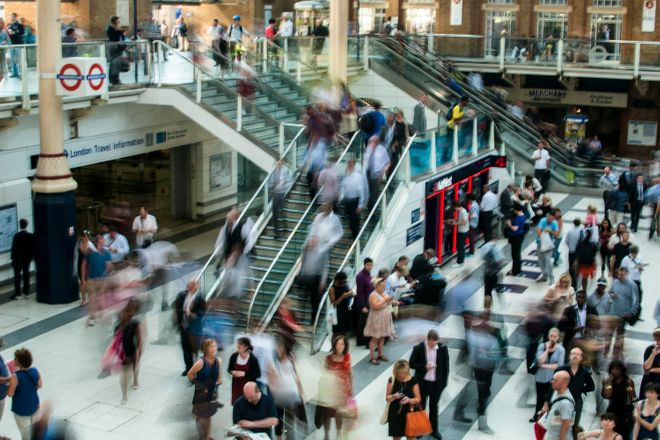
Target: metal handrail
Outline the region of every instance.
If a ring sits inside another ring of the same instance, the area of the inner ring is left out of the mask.
[[[515,135],[522,135],[535,142],[542,136],[535,128],[518,123],[513,116],[504,111],[499,111],[500,122],[509,127]],[[495,110],[496,108],[483,100],[481,96],[471,90],[464,81],[460,80],[464,92],[472,99],[488,110]],[[381,41],[377,41],[384,49],[393,55],[402,59],[411,65],[411,67],[435,81],[437,80],[418,66],[415,65],[410,61],[396,52]],[[587,172],[600,172],[599,169],[584,167],[574,167],[558,160],[554,155],[551,155],[551,161],[563,167],[572,171]],[[448,89],[452,96],[458,97],[458,94],[443,84],[443,88]],[[553,144],[553,150],[558,150],[563,147]],[[447,71],[443,73],[449,74]]]
[[[250,322],[252,310],[258,294],[266,279],[273,269],[286,248],[293,238],[306,218],[310,210],[315,207],[316,200],[319,197],[324,186],[322,186],[311,201],[303,214],[294,227],[282,246],[269,266],[266,272],[258,284],[253,293],[248,309],[246,321],[246,331],[248,331],[250,327]]]
[[[275,169],[274,167],[262,182],[248,202],[242,209],[236,224],[239,224],[250,207],[261,193],[268,182]],[[200,271],[195,280],[198,282],[210,264],[217,256],[220,248],[214,248],[214,250],[209,258]],[[300,137],[305,131],[305,126],[298,131],[298,132],[282,155],[284,158],[293,147]],[[265,216],[267,213],[263,211],[262,216]]]
[[[373,205],[373,207],[363,224],[357,236],[345,256],[337,271],[338,272],[342,271],[351,258],[353,252],[360,241],[374,215],[379,208],[382,200],[393,181],[399,170],[406,160],[410,160],[409,153],[417,134],[414,134],[409,140],[405,149],[402,153],[398,162],[384,186],[379,196]],[[320,301],[316,315],[313,320],[312,327],[312,336],[311,341],[313,354],[316,349],[314,343],[317,331],[319,319],[325,303],[329,295],[330,285],[324,293]],[[434,128],[433,130],[428,130],[424,133],[432,133],[436,131]],[[381,214],[384,216],[384,212]]]
[[[266,82],[262,81],[259,75],[256,78],[256,82],[263,88],[267,89],[278,101],[290,109],[296,111],[301,111],[300,107],[292,103],[278,91],[273,88]],[[195,43],[204,47],[209,51],[217,55],[221,56],[223,55],[212,47],[201,41],[195,39]],[[312,93],[308,88],[301,84],[295,83],[301,92],[302,96],[310,97]],[[244,52],[252,52],[247,49],[243,49]],[[289,75],[285,75],[287,79],[290,79]]]
[[[252,105],[251,111],[267,122],[277,127],[280,123],[267,113],[261,110],[258,106],[253,104],[219,79],[214,78],[212,74],[206,71],[192,60],[186,57],[166,44],[159,40],[155,40],[152,45],[156,46],[158,45],[162,46],[162,50],[167,50],[172,51],[173,54],[184,60],[203,75],[207,76],[209,81],[211,81],[215,84],[219,85],[221,89],[228,93],[233,97],[242,101],[246,101],[248,105]]]
[[[248,329],[252,310],[258,294],[266,279],[277,263],[279,259],[284,252],[284,250],[294,236],[303,220],[306,217],[309,210],[314,204],[323,187],[321,187],[309,205],[307,209],[288,237],[284,244],[280,249],[266,272],[255,289],[254,293],[249,305],[247,315],[246,325]],[[361,132],[358,130],[353,135],[341,154],[336,163],[339,165]],[[271,305],[279,302],[278,298],[281,296],[282,288],[276,293]],[[270,306],[266,313],[259,323],[260,327],[266,319],[272,309]]]

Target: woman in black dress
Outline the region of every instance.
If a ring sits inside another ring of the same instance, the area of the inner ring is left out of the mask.
[[[602,393],[602,397],[609,400],[609,403],[606,411],[614,414],[616,418],[616,430],[625,439],[629,439],[634,425],[633,410],[633,400],[636,398],[633,380],[627,376],[627,369],[624,363],[619,360],[614,360],[609,364],[608,377],[603,380]]]
[[[651,383],[660,383],[660,326],[653,331],[654,342],[655,343],[647,347],[644,353],[644,360],[643,367],[644,373],[640,387],[640,390],[645,390],[647,385]]]
[[[119,322],[115,330],[115,334],[121,331],[121,335],[125,358],[124,357],[120,379],[120,385],[122,393],[122,404],[126,404],[129,378],[132,373],[133,379],[133,389],[137,390],[139,386],[138,378],[140,361],[143,349],[143,328],[141,323],[136,318],[140,308],[139,300],[131,299],[120,313],[119,318]]]
[[[188,379],[193,383],[195,387],[193,399],[193,413],[196,417],[196,423],[200,440],[205,440],[210,439],[211,418],[222,405],[217,402],[217,393],[216,389],[218,385],[222,384],[222,378],[220,373],[222,363],[221,359],[217,357],[217,344],[215,340],[211,339],[206,339],[202,345],[203,357],[196,361],[187,373]]]
[[[353,290],[349,289],[347,282],[348,277],[345,272],[338,272],[335,276],[331,287],[329,291],[330,300],[332,304],[336,309],[337,315],[337,324],[333,326],[333,334],[350,332],[352,325],[352,315],[349,306],[354,294]]]
[[[406,416],[412,406],[420,405],[421,399],[419,385],[411,374],[409,363],[405,360],[399,360],[394,364],[393,371],[393,376],[388,381],[386,396],[386,401],[390,404],[388,412],[388,433],[394,440],[398,440],[405,435],[406,423]],[[412,438],[408,437],[408,440],[416,439],[416,437]]]

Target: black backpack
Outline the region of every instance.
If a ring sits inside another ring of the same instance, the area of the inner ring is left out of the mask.
[[[578,244],[576,248],[576,256],[580,264],[587,265],[591,265],[595,263],[596,249],[595,244],[586,238],[582,238]]]
[[[370,112],[363,114],[360,118],[359,122],[359,126],[360,130],[367,134],[371,133],[375,130],[376,122],[374,116],[374,111],[370,111]]]
[[[450,105],[446,114],[445,115],[446,120],[449,121],[453,119],[453,111],[456,106],[460,104],[456,103],[451,105]]]

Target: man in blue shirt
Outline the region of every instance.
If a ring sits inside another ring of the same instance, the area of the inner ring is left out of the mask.
[[[247,382],[243,389],[243,396],[239,397],[234,403],[233,412],[233,423],[238,425],[242,428],[250,431],[253,433],[267,433],[272,440],[272,428],[278,424],[277,413],[274,401],[270,395],[266,395],[261,392],[255,382]]]
[[[550,285],[554,284],[552,257],[554,249],[554,239],[558,237],[560,232],[558,224],[554,216],[554,211],[550,211],[546,217],[540,220],[537,226],[537,236],[536,240],[537,246],[537,251],[539,266],[542,272],[542,276],[536,280],[540,282],[547,281]]]
[[[101,292],[104,286],[105,277],[112,269],[112,256],[110,252],[104,248],[104,239],[102,235],[97,235],[95,239],[96,250],[89,253],[85,260],[84,271],[88,279],[87,284],[89,299],[89,316],[87,322],[88,327],[94,325],[96,305],[95,301],[97,293]]]

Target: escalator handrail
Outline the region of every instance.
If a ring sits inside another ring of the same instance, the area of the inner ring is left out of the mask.
[[[267,185],[270,178],[275,169],[274,167],[264,179],[248,202],[242,209],[236,224],[240,224],[246,214],[259,195],[263,192],[265,185]],[[217,256],[220,250],[221,249],[215,247],[211,255],[202,268],[194,281],[198,282],[211,263]],[[282,152],[282,157],[285,158],[294,145],[306,130],[306,127],[301,127],[298,132],[287,148]],[[262,216],[265,216],[267,213],[263,211]],[[206,293],[210,295],[210,292]]]
[[[495,103],[484,102],[490,101],[491,97],[487,94],[478,92],[463,78],[457,78],[454,75],[453,77],[461,86],[464,91],[468,91],[471,98],[481,102],[480,103],[493,109],[497,109]],[[513,123],[515,127],[526,127],[527,131],[538,136],[538,138],[542,137],[540,132],[534,127],[527,123],[523,124],[519,123],[514,116],[505,111],[499,111],[499,116],[504,119],[509,123]],[[425,57],[431,57],[446,62],[445,58],[424,49],[419,44],[415,43],[417,47],[413,47],[403,46],[398,40],[394,40],[396,44],[400,44],[402,48],[416,50],[419,55]],[[565,146],[558,143],[551,139],[548,139],[548,143],[552,146],[551,150],[564,157],[568,160],[572,158],[561,153]],[[579,158],[574,158],[585,165],[578,168],[581,170],[589,171],[594,170],[585,159]],[[441,70],[446,75],[452,74],[442,66],[438,66],[434,64],[431,66],[437,70]],[[565,162],[558,161],[553,154],[553,160],[558,163],[564,164],[568,168],[572,167]],[[618,158],[619,160],[623,159],[624,164],[626,160],[633,160],[628,158]],[[600,172],[600,168],[595,168],[596,172]],[[481,99],[483,94],[487,100]],[[404,37],[403,40],[409,39],[411,37]]]
[[[414,134],[410,138],[406,147],[403,151],[396,166],[387,180],[367,217],[363,223],[361,229],[351,245],[337,271],[338,272],[342,271],[349,261],[353,252],[360,241],[376,211],[380,208],[380,204],[387,191],[394,180],[400,168],[405,162],[404,158],[409,155],[412,145],[418,134]],[[325,291],[320,301],[316,316],[312,317],[312,334],[311,341],[313,354],[317,351],[314,343],[318,327],[318,322],[323,310],[323,306],[329,297],[330,285]],[[436,129],[426,130],[426,133],[435,133]],[[381,216],[385,215],[384,211]]]
[[[381,41],[376,41],[386,50],[428,77],[437,84],[439,84],[442,88],[453,96],[458,97],[458,94],[440,81],[432,76],[408,59],[396,53],[393,49],[389,47]],[[554,155],[551,155],[551,160],[561,167],[569,170],[583,173],[586,172],[600,173],[601,169],[584,167],[574,167],[558,160]],[[537,136],[530,132],[530,128],[520,124],[514,124],[514,128],[524,130],[524,134],[518,130],[514,130],[513,133],[519,136],[525,134],[531,135],[526,138],[535,142],[540,138],[540,134]],[[493,112],[495,108],[484,102],[479,97],[473,98],[476,94],[472,92],[470,97],[481,106],[485,107]],[[499,115],[509,120],[504,125],[511,127],[512,116],[498,110]],[[437,99],[439,98],[432,93],[426,92]],[[550,152],[561,147],[554,146]],[[527,159],[531,160],[531,157]]]
[[[249,330],[249,323],[251,316],[252,309],[258,293],[270,273],[283,253],[286,247],[292,239],[310,210],[315,204],[318,197],[321,193],[322,186],[308,206],[305,212],[294,229],[289,235],[285,243],[281,248],[257,286],[254,293],[249,306],[247,316],[247,327]],[[276,309],[275,304],[279,305],[281,299],[287,292],[281,287],[276,293],[271,304],[262,318],[259,323],[260,332],[268,324],[274,315]],[[359,130],[355,132],[335,163],[339,165],[346,155],[350,150],[354,142],[361,137],[362,132]],[[282,287],[287,283],[283,282]],[[295,263],[292,268],[296,266]],[[289,277],[292,276],[290,272]]]
[[[302,108],[292,103],[291,100],[280,94],[281,93],[270,86],[267,81],[264,81],[259,73],[255,79],[261,88],[269,90],[267,91],[282,104],[291,110],[300,113]],[[290,76],[285,74],[285,72],[281,72],[276,66],[269,64],[269,69],[277,69],[286,79],[289,84],[294,84],[301,96],[309,98],[311,97],[312,93],[307,87],[293,80]],[[195,43],[204,47],[209,51],[217,55],[221,56],[223,55],[214,48],[199,40],[195,40]],[[253,53],[250,49],[244,48],[243,52]],[[250,66],[256,71],[258,71],[258,66]]]

